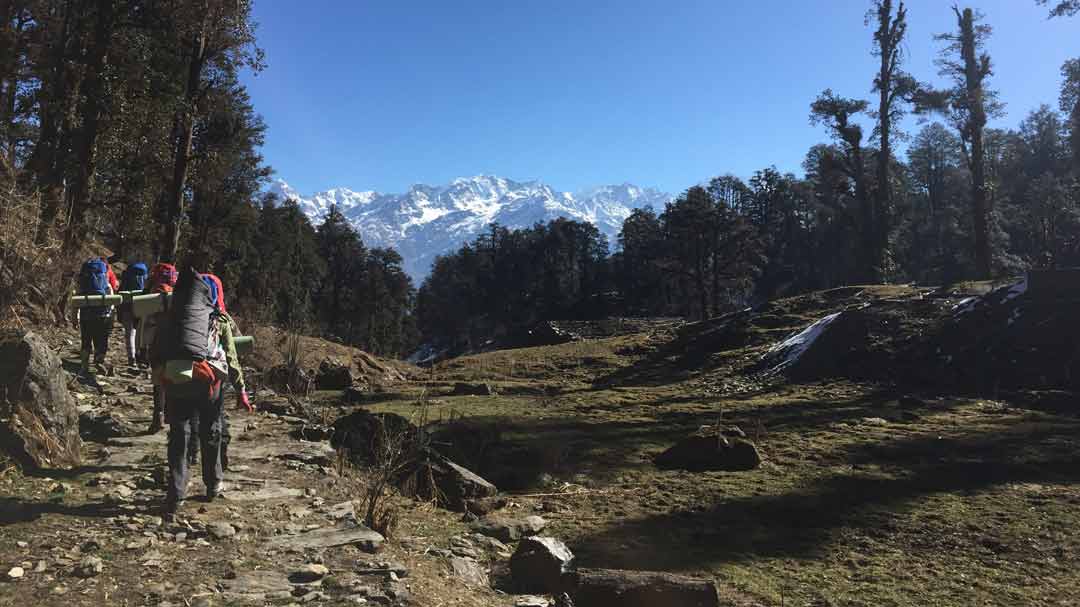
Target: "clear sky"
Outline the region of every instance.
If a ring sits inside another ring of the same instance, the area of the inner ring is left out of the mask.
[[[827,86],[846,96],[870,98],[875,59],[870,56],[871,30],[863,21],[870,0],[259,0],[256,4],[259,42],[267,54],[268,69],[247,80],[256,105],[270,126],[264,154],[279,175],[304,194],[335,187],[398,193],[413,183],[441,184],[461,175],[494,174],[518,180],[540,179],[558,189],[573,191],[593,185],[630,182],[675,193],[715,175],[731,172],[744,177],[771,164],[797,173],[807,148],[825,139],[825,132],[808,124],[808,104]],[[1056,106],[1062,61],[1080,55],[1080,18],[1047,20],[1047,10],[1031,0],[971,0],[995,30],[988,46],[996,67],[992,85],[1000,90],[1009,114],[997,126],[1015,126],[1028,111],[1045,102]],[[940,46],[931,36],[956,27],[948,0],[909,0],[908,70],[918,78],[940,83],[933,61]]]

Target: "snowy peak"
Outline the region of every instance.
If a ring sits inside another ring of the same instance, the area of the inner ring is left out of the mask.
[[[577,194],[557,191],[540,181],[520,182],[496,176],[479,175],[474,177],[458,178],[443,186],[413,185],[404,194],[382,194],[372,191],[357,192],[346,188],[336,188],[304,197],[282,180],[277,180],[269,190],[283,199],[296,201],[304,213],[315,223],[321,222],[335,204],[370,247],[394,247],[405,258],[405,270],[418,282],[426,276],[435,257],[452,251],[473,239],[494,222],[509,228],[522,228],[561,217],[592,223],[614,243],[625,219],[634,209],[646,206],[661,207],[673,197],[654,189],[627,184],[597,187]]]

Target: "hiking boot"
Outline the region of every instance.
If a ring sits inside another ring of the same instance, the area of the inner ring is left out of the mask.
[[[165,523],[174,523],[178,512],[183,503],[183,500],[167,499],[162,509],[162,518]]]
[[[226,487],[224,481],[219,481],[212,487],[207,490],[207,501],[212,501],[216,498],[225,498],[224,494]]]
[[[106,376],[108,375],[107,370],[104,364],[100,362],[94,364],[95,373],[98,375]]]

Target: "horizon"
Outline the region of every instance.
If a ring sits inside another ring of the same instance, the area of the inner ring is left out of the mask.
[[[828,140],[824,129],[808,124],[809,104],[825,87],[847,97],[868,98],[874,72],[870,28],[863,23],[868,1],[846,0],[823,7],[776,0],[743,7],[691,1],[674,6],[651,0],[626,5],[607,2],[509,6],[485,0],[461,8],[425,2],[407,7],[326,3],[317,11],[257,2],[258,38],[267,55],[267,70],[243,78],[269,127],[263,154],[278,177],[304,196],[342,187],[353,191],[403,192],[415,184],[445,184],[464,175],[495,175],[523,183],[537,181],[571,193],[624,182],[674,195],[727,172],[745,179],[767,166],[802,176],[801,161],[810,146]],[[987,46],[996,67],[990,82],[1006,104],[1006,116],[991,122],[993,128],[1015,128],[1027,113],[1044,103],[1056,107],[1062,61],[1080,52],[1080,38],[1069,20],[1047,20],[1047,9],[1031,1],[987,0],[971,3],[995,30]],[[933,62],[941,45],[931,37],[954,26],[949,7],[935,0],[911,0],[905,69],[920,80],[942,85]],[[920,125],[909,115],[901,129],[912,135]]]

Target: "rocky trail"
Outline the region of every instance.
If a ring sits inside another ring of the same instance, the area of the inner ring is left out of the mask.
[[[146,434],[153,402],[146,372],[118,368],[97,379],[71,379],[69,386],[78,404],[83,441],[82,466],[69,471],[38,472],[24,476],[12,465],[0,475],[0,576],[0,604],[13,605],[35,596],[34,604],[95,605],[242,605],[282,604],[461,605],[516,604],[488,589],[486,568],[479,565],[497,552],[508,558],[507,546],[484,536],[459,535],[440,547],[434,538],[404,533],[391,542],[357,522],[357,486],[327,442],[302,441],[291,436],[310,423],[306,419],[270,412],[287,410],[289,401],[263,389],[254,394],[258,413],[235,410],[228,400],[232,439],[225,498],[207,502],[196,465],[188,497],[174,524],[163,523],[159,510],[164,496],[166,433]],[[60,350],[68,370],[74,372],[77,347],[69,336]],[[111,361],[122,360],[120,352],[112,352]]]

